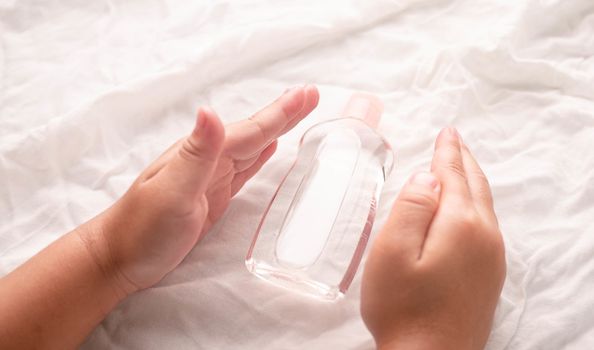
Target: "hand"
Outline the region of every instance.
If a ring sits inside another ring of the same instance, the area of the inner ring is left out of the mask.
[[[367,261],[363,278],[361,310],[364,321],[374,337],[379,349],[483,349],[490,332],[493,314],[501,291],[505,275],[504,246],[494,211],[489,185],[482,171],[455,129],[449,128],[443,130],[437,138],[431,173],[418,173],[404,186],[394,204],[391,215],[375,241]]]
[[[153,285],[175,268],[224,212],[230,200],[275,152],[278,137],[290,130],[316,107],[319,97],[316,87],[306,86],[290,89],[274,102],[248,119],[223,127],[215,112],[206,107],[199,108],[196,126],[191,135],[180,140],[143,171],[124,196],[112,207],[88,224],[93,228],[85,230],[82,238],[103,270],[113,274],[114,283],[127,294]]]

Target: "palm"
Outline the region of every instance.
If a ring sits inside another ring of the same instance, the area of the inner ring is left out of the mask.
[[[116,225],[110,240],[114,242],[114,256],[123,257],[122,276],[132,285],[131,289],[140,289],[154,284],[181,262],[184,257],[225,211],[231,199],[274,153],[277,138],[291,129],[316,107],[319,95],[316,88],[312,86],[291,90],[250,118],[224,127],[214,112],[208,108],[201,108],[198,113],[197,124],[192,133],[175,144],[144,171],[126,194],[111,211],[119,213],[111,216],[126,218]]]
[[[232,160],[226,157],[226,159],[219,159],[219,163],[213,177],[206,194],[206,198],[208,203],[208,214],[202,230],[202,232],[208,231],[212,226],[222,215],[229,204],[230,200],[232,197],[231,188],[231,184],[235,176],[235,172],[232,168]]]
[[[319,97],[317,89],[312,86],[294,89],[250,118],[226,126],[226,136],[223,150],[205,194],[208,206],[208,213],[201,232],[206,233],[218,219],[222,216],[229,204],[232,197],[240,190],[247,180],[254,176],[263,165],[275,152],[277,143],[277,138],[290,130],[316,107]]]
[[[214,173],[208,189],[205,195],[208,205],[208,214],[202,229],[202,233],[208,231],[217,220],[221,217],[228,206],[232,197],[235,193],[233,191],[233,182],[239,172],[235,167],[233,159],[228,156],[222,156],[219,160],[217,167]]]

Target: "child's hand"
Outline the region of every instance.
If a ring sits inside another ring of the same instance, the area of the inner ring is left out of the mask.
[[[256,173],[275,151],[278,137],[290,130],[316,107],[319,97],[317,89],[312,85],[289,90],[273,103],[250,118],[224,127],[213,110],[204,107],[199,110],[196,126],[192,134],[176,143],[142,173],[123,197],[113,206],[90,223],[95,229],[83,230],[83,239],[105,271],[114,271],[116,284],[127,293],[151,286],[178,265],[205,233],[225,211],[232,196]]]
[[[391,215],[374,244],[366,265],[363,278],[361,312],[380,349],[482,349],[490,332],[493,314],[501,291],[505,274],[504,246],[493,208],[489,184],[475,160],[454,129],[449,128],[441,132],[437,140],[432,166],[433,175],[429,173],[416,174],[403,188],[393,207]]]

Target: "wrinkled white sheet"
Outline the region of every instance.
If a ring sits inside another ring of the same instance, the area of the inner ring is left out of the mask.
[[[593,0],[536,0],[268,1],[185,1],[0,1],[0,276],[9,272],[57,237],[98,213],[121,195],[139,172],[169,144],[190,130],[198,104],[211,104],[227,122],[243,118],[280,94],[288,86],[309,82],[318,84],[322,96],[319,111],[283,139],[275,157],[235,198],[223,219],[185,261],[156,287],[134,295],[115,309],[87,340],[84,349],[368,349],[374,346],[358,314],[360,272],[345,299],[335,304],[320,303],[265,284],[247,273],[243,260],[260,216],[296,152],[296,142],[307,126],[335,115],[353,90],[368,90],[381,96],[387,108],[379,129],[395,147],[397,166],[385,189],[374,231],[382,224],[400,187],[412,171],[428,167],[435,135],[442,126],[456,125],[484,167],[492,183],[498,215],[507,246],[508,273],[488,349],[588,349],[594,347],[594,6]]]

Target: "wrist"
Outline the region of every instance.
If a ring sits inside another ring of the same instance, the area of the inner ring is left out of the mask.
[[[444,350],[453,350],[474,349],[469,343],[469,341],[460,340],[453,337],[441,336],[437,334],[428,332],[425,332],[397,337],[392,337],[381,341],[376,339],[377,350],[407,350],[411,349],[420,350],[433,350],[437,349]]]
[[[105,285],[111,289],[118,300],[121,301],[138,290],[138,288],[126,278],[122,271],[119,260],[113,251],[106,230],[110,229],[107,223],[107,216],[105,212],[80,226],[73,232],[80,240],[83,244],[90,259],[96,267],[96,270]]]
[[[0,333],[12,335],[0,340],[0,348],[7,343],[9,348],[41,348],[72,349],[79,346],[89,332],[99,324],[131,291],[121,288],[122,284],[118,282],[118,270],[110,256],[108,246],[102,236],[101,219],[93,219],[58,239],[2,279],[0,291],[0,309],[2,313],[0,320]]]

